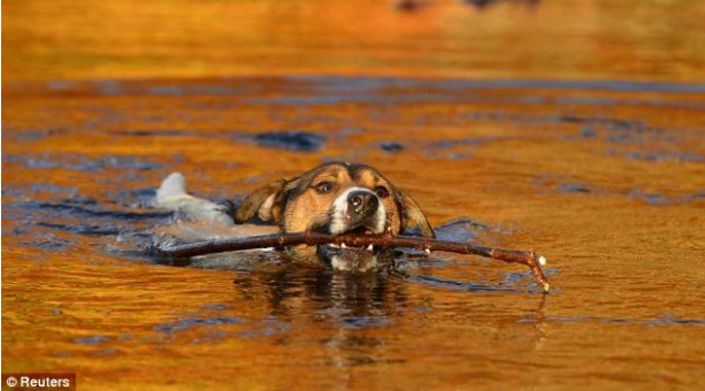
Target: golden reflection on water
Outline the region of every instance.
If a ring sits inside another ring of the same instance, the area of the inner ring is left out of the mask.
[[[644,383],[698,385],[704,346],[693,342],[704,334],[701,255],[703,248],[703,145],[697,123],[705,98],[688,93],[620,92],[542,88],[454,88],[409,79],[401,90],[387,85],[393,80],[327,79],[264,79],[120,83],[111,84],[79,83],[48,91],[39,84],[7,89],[12,98],[5,106],[3,273],[4,370],[69,370],[78,372],[80,381],[104,388],[167,384],[186,389],[197,385],[269,386],[397,387],[538,386],[561,388],[583,384],[633,387]],[[169,170],[184,171],[193,190],[214,197],[244,193],[267,179],[295,174],[329,157],[369,162],[413,193],[436,226],[463,215],[490,227],[476,238],[484,243],[541,250],[549,259],[550,279],[557,289],[550,295],[473,291],[464,282],[522,287],[531,281],[524,269],[454,256],[410,271],[436,280],[375,277],[356,279],[291,271],[234,272],[158,266],[127,258],[116,251],[130,249],[129,233],[88,236],[65,231],[88,224],[146,229],[151,221],[136,222],[53,209],[67,195],[91,197],[77,204],[88,210],[129,211],[133,204],[123,192],[155,186]],[[242,136],[255,132],[293,128],[327,136],[324,148],[310,153],[259,147]],[[406,148],[397,153],[380,150],[380,141],[393,141]],[[217,95],[188,91],[207,91],[215,85],[243,92]],[[372,85],[345,93],[344,85]],[[526,105],[526,97],[540,97],[543,103]]]
[[[674,0],[629,7],[612,2],[544,2],[534,8],[502,3],[483,12],[440,1],[410,16],[374,2],[248,3],[205,2],[198,4],[110,2],[92,3],[26,1],[4,4],[5,50],[3,91],[3,371],[77,372],[80,387],[89,389],[334,388],[701,388],[705,330],[702,255],[705,250],[705,145],[703,138],[703,84],[533,83],[497,81],[416,79],[414,75],[599,79],[702,80],[703,51],[698,49],[703,6]],[[293,175],[331,157],[362,161],[375,166],[416,197],[436,227],[463,215],[480,224],[475,240],[494,245],[536,249],[548,256],[553,293],[546,297],[529,292],[531,279],[523,268],[444,254],[409,271],[418,278],[379,275],[355,278],[284,267],[234,271],[160,266],[133,251],[150,240],[137,234],[165,220],[138,204],[169,171],[182,171],[196,193],[218,199],[243,194],[269,179]],[[297,130],[325,136],[321,149],[305,152],[258,146],[249,135],[278,130]],[[324,74],[353,72],[401,75],[397,78],[215,77],[242,74]],[[147,76],[209,76],[205,79],[64,81]],[[380,149],[383,142],[399,144],[401,151]],[[519,291],[475,290],[472,284]],[[173,20],[150,29],[153,20]],[[583,17],[565,18],[567,8]],[[630,23],[616,23],[629,12]]]
[[[388,1],[370,0],[254,1],[144,2],[129,0],[100,1],[32,0],[5,4],[3,15],[4,48],[13,54],[4,58],[3,77],[21,80],[94,78],[201,77],[242,75],[323,74],[372,74],[443,76],[623,79],[703,81],[705,65],[705,3],[680,0],[638,1],[601,0],[595,1],[568,0],[540,2],[537,6],[505,1],[482,11],[456,0],[433,0],[416,12],[400,12]]]

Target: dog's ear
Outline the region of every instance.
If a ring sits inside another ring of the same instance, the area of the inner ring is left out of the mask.
[[[279,224],[282,213],[284,201],[284,191],[287,181],[282,179],[270,183],[257,189],[246,197],[240,204],[236,210],[234,216],[235,222],[239,224],[244,223],[250,220],[256,215],[264,222],[270,222],[275,224]]]
[[[402,228],[402,232],[416,226],[418,227],[422,237],[435,238],[435,234],[424,213],[418,204],[407,194],[401,191],[397,191],[397,192],[401,206]]]

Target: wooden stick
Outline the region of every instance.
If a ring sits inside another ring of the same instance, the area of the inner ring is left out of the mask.
[[[205,241],[155,248],[157,255],[172,258],[188,257],[233,251],[272,247],[281,247],[306,244],[310,246],[326,244],[345,244],[351,246],[367,246],[371,244],[384,248],[404,247],[427,251],[441,251],[464,254],[472,254],[499,260],[508,263],[518,263],[527,265],[543,288],[545,292],[549,292],[550,286],[541,268],[546,262],[545,258],[532,251],[509,250],[475,245],[469,243],[448,241],[409,236],[397,236],[345,234],[335,235],[311,232],[303,233],[286,233]]]

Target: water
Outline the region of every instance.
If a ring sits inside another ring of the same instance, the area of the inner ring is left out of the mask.
[[[320,73],[300,72],[290,76],[119,80],[99,66],[82,69],[59,63],[56,80],[41,80],[41,68],[31,62],[3,86],[3,371],[77,372],[80,388],[292,388],[578,388],[702,388],[705,363],[705,273],[702,267],[705,239],[705,85],[696,81],[701,52],[691,51],[670,62],[652,30],[690,21],[684,2],[665,2],[638,11],[637,20],[671,7],[653,26],[627,26],[613,32],[605,25],[573,20],[566,29],[602,31],[618,46],[605,52],[627,61],[620,50],[633,44],[643,63],[630,79],[617,66],[594,72],[604,53],[571,77],[571,67],[542,59],[535,70],[524,70],[499,57],[497,70],[514,69],[522,78],[506,78],[478,67],[481,78],[456,75],[453,51],[416,63],[422,70],[437,69],[443,78],[401,69],[398,77],[324,76],[340,69],[333,64]],[[416,197],[443,238],[540,251],[550,260],[546,271],[554,289],[547,297],[537,293],[530,272],[521,266],[444,253],[405,265],[398,273],[352,276],[286,265],[274,254],[255,261],[246,257],[235,267],[162,266],[146,252],[154,227],[169,223],[170,216],[148,207],[160,180],[173,170],[183,172],[193,193],[216,200],[237,199],[267,180],[294,175],[321,162],[340,158],[372,164]],[[553,16],[561,6],[543,2],[526,11],[525,4],[498,4],[477,15],[470,7],[462,15],[498,21],[501,15],[520,15],[518,25],[495,33],[493,40],[535,25],[532,18]],[[443,41],[432,25],[440,10],[432,8],[415,16],[426,22],[402,29]],[[449,15],[440,26],[455,26],[458,45],[480,45]],[[288,28],[309,17],[305,5],[280,11],[295,16]],[[290,55],[280,48],[287,35],[270,36],[274,57]],[[167,76],[179,73],[168,54],[158,64]],[[624,10],[602,4],[593,12],[615,18]],[[383,55],[370,41],[359,51],[374,59]],[[138,76],[158,65],[139,63],[129,68]],[[179,76],[198,76],[190,59]],[[71,51],[77,43],[64,43],[67,59],[79,59]],[[295,72],[308,67],[304,57],[292,62]],[[562,81],[546,79],[546,69],[554,69]],[[667,35],[683,43],[682,29]],[[206,14],[225,6],[215,3],[203,9]],[[27,9],[10,5],[20,20]],[[51,52],[30,52],[24,57],[47,56]],[[264,46],[259,35],[251,41],[255,48]],[[555,42],[541,50],[561,52]],[[36,29],[52,29],[54,25],[38,23]],[[299,49],[320,56],[314,47]],[[692,6],[693,19],[703,7]],[[586,53],[584,46],[566,49]],[[21,69],[13,58],[9,69]]]

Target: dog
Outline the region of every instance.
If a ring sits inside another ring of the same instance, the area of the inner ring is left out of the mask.
[[[408,194],[398,189],[376,169],[368,165],[343,162],[332,162],[318,166],[293,178],[276,180],[257,189],[245,197],[235,209],[233,215],[227,216],[224,208],[187,194],[181,177],[182,182],[166,179],[157,195],[158,204],[193,214],[197,210],[202,211],[200,219],[228,225],[232,216],[233,227],[241,232],[243,228],[263,224],[277,227],[279,232],[291,233],[306,232],[318,232],[332,234],[352,233],[365,234],[383,234],[394,236],[416,229],[421,236],[435,238],[435,233],[422,209]],[[389,253],[374,246],[359,248],[343,245],[338,246],[330,244],[312,247],[303,245],[286,249],[287,253],[298,260],[317,260],[337,270],[364,272],[376,269]]]

